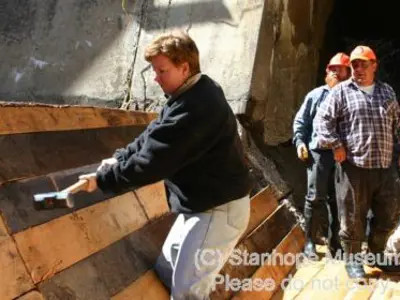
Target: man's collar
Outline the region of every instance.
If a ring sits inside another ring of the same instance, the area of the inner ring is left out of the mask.
[[[327,85],[323,85],[322,88],[327,91],[330,91],[331,87],[330,89],[329,85],[325,84]]]
[[[359,87],[353,79],[354,78],[349,78],[348,80],[344,81],[344,84],[347,86],[352,86],[358,88],[359,88]],[[379,80],[375,79],[372,85],[375,85],[375,87],[378,87],[382,85],[383,83]]]

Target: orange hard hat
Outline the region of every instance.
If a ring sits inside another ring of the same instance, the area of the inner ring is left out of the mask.
[[[351,53],[350,57],[350,61],[357,60],[355,59],[368,60],[376,60],[376,56],[374,52],[370,47],[361,45],[359,46],[357,46]]]
[[[342,66],[349,67],[350,65],[350,61],[349,56],[342,52],[339,52],[332,57],[327,66],[328,68],[332,66]]]

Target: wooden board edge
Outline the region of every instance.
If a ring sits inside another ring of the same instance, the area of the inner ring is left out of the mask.
[[[91,206],[42,224],[17,233],[14,236],[18,248],[32,278],[35,284],[51,277],[57,273],[85,258],[97,252],[143,226],[149,221],[138,201],[131,191],[126,194],[109,199]]]
[[[113,108],[94,107],[86,106],[51,105],[4,103],[0,104],[2,120],[0,127],[0,134],[13,134],[28,133],[48,131],[59,131],[89,129],[138,125],[147,125],[158,116],[156,113],[136,111],[129,111]]]
[[[128,300],[132,299],[141,300],[151,299],[164,300],[169,300],[170,296],[166,288],[163,284],[159,279],[154,270],[149,270],[143,275],[135,281],[124,290],[110,298],[113,300]]]

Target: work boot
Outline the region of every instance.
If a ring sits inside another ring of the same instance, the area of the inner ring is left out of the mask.
[[[370,253],[374,254],[374,267],[378,267],[384,272],[392,273],[395,272],[400,272],[400,265],[398,260],[400,256],[395,254],[391,255],[384,255],[384,249],[386,244],[387,238],[386,239],[387,234],[382,233],[378,234],[370,235],[368,242],[369,249]]]
[[[304,228],[305,234],[305,238],[304,255],[310,259],[315,260],[319,257],[316,252],[316,248],[315,243],[317,231],[316,213],[317,213],[316,209],[318,205],[314,205],[314,203],[306,200],[305,202],[304,211],[305,224]]]
[[[361,254],[361,242],[349,241],[342,241],[342,245],[345,257],[345,268],[349,277],[349,278],[357,280],[362,280],[366,278],[366,274],[364,270]]]
[[[380,254],[375,254],[376,259],[375,262],[375,266],[381,269],[383,272],[388,273],[399,273],[400,271],[400,263],[399,258],[400,260],[400,256],[399,254],[391,255],[386,255],[383,253],[378,253]]]

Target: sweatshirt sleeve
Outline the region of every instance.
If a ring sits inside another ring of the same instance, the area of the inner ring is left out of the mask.
[[[153,124],[159,120],[153,120],[148,126],[145,131],[140,134],[133,142],[129,144],[124,148],[120,148],[115,151],[113,155],[113,157],[117,159],[118,161],[122,161],[126,160],[134,153],[139,151],[142,147],[145,140],[145,137],[149,128],[153,127]]]
[[[215,144],[223,130],[223,125],[227,120],[229,114],[219,113],[215,113],[212,118],[207,117],[210,110],[194,108],[188,109],[184,101],[180,103],[174,103],[169,112],[160,122],[154,122],[152,127],[147,130],[145,137],[140,138],[131,145],[119,156],[118,163],[104,168],[97,173],[97,183],[99,188],[104,191],[118,192],[125,189],[140,187],[167,178],[189,163],[196,160]],[[142,144],[139,149],[137,143]]]

